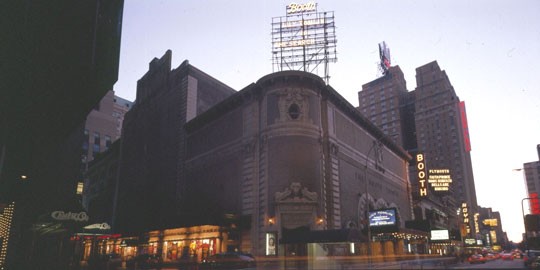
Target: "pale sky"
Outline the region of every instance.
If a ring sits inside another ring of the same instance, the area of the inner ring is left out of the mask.
[[[509,239],[519,243],[524,230],[521,206],[522,199],[527,197],[522,172],[512,171],[525,163],[538,160],[536,146],[540,141],[540,1],[477,0],[449,1],[370,0],[360,1],[318,0],[318,11],[333,11],[335,16],[337,43],[337,62],[330,65],[330,85],[353,105],[358,106],[357,94],[362,85],[378,78],[378,43],[385,40],[391,51],[392,65],[399,65],[406,77],[408,90],[415,90],[415,69],[434,60],[445,70],[459,98],[466,103],[472,150],[473,168],[479,205],[501,212],[503,229],[507,231]],[[271,17],[285,16],[286,5],[294,1],[272,0],[189,0],[127,0],[124,6],[119,78],[114,87],[116,95],[131,100],[135,99],[137,82],[145,73],[151,60],[164,54],[166,50],[171,49],[173,58],[172,67],[176,68],[184,60],[233,88],[239,90],[273,71],[271,59]],[[309,1],[295,1],[302,4]]]

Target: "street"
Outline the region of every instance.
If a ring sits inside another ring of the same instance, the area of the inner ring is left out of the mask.
[[[454,266],[447,268],[450,269],[525,269],[524,264],[522,259],[516,259],[511,261],[498,259],[499,260],[495,260],[489,261],[483,264],[477,264],[461,263]]]
[[[333,269],[338,270],[383,269],[398,269],[402,270],[413,269],[526,269],[523,264],[523,260],[519,259],[513,260],[512,261],[497,259],[478,264],[471,264],[467,262],[459,263],[455,264],[453,260],[447,260],[450,258],[440,258],[442,259],[431,260],[416,260],[372,263],[372,264],[350,262],[346,263],[337,263],[334,261],[329,261],[315,265],[308,265],[294,261],[277,263],[258,264],[257,267],[251,268],[247,268],[244,270],[276,270],[281,269],[294,270],[298,269],[321,270],[326,270]],[[162,268],[162,270],[176,270],[179,268]]]

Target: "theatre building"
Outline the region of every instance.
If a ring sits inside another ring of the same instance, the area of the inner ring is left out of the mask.
[[[186,201],[202,215],[217,217],[228,216],[235,217],[236,222],[230,226],[227,239],[217,239],[224,249],[234,249],[260,256],[280,256],[318,254],[347,255],[368,254],[366,243],[369,236],[372,240],[371,253],[375,255],[403,254],[409,252],[411,244],[418,235],[410,235],[403,224],[411,218],[410,185],[408,179],[408,163],[411,157],[319,77],[313,74],[299,71],[283,71],[268,75],[231,96],[186,123],[185,179],[189,179]],[[368,229],[368,211],[389,216],[389,227],[372,220]],[[334,249],[323,248],[321,243],[340,243]]]

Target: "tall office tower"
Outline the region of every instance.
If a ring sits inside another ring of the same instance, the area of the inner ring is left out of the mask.
[[[362,90],[358,93],[361,113],[368,118],[414,157],[419,153],[417,144],[415,118],[416,107],[415,92],[407,90],[406,83],[404,75],[399,66],[390,66],[385,75],[371,82],[367,83],[362,86]],[[420,187],[417,175],[416,163],[413,159],[409,164],[409,176],[411,187],[412,198],[414,199],[414,219],[417,221],[424,221],[423,225],[411,225],[412,228],[428,231],[434,229],[447,229],[448,217],[443,212],[441,200],[431,192],[424,194],[419,194]]]
[[[440,217],[433,219],[432,227],[448,227],[448,220],[457,221],[456,210],[466,203],[468,210],[476,212],[477,206],[475,189],[470,154],[470,148],[464,102],[460,102],[445,72],[440,70],[438,64],[434,61],[416,69],[417,89],[408,93],[403,73],[398,66],[390,67],[386,75],[364,85],[359,94],[359,110],[375,124],[413,155],[420,153],[424,155],[428,176],[430,168],[435,177],[430,180],[426,178],[426,182],[431,181],[425,190],[428,194],[418,194],[419,183],[413,161],[410,168],[410,180],[414,197],[418,199],[416,205],[424,209],[415,209],[416,218],[435,215]],[[441,180],[449,175],[453,182],[435,180],[438,176]],[[427,197],[431,205],[423,205],[426,201],[418,198],[423,196]],[[468,219],[469,231],[473,227],[472,219]],[[457,222],[450,222],[457,226]]]
[[[451,182],[447,191],[439,190],[448,214],[455,215],[457,209],[465,204],[469,213],[476,214],[478,210],[470,152],[471,148],[468,131],[464,102],[461,102],[455,92],[445,71],[441,70],[438,63],[434,61],[416,69],[416,75],[417,87],[415,91],[416,108],[415,119],[418,150],[424,153],[429,175],[436,172],[435,170],[443,170],[451,176]],[[463,219],[462,223],[467,223],[469,235],[474,233],[472,219]],[[435,186],[433,190],[437,193],[439,187]]]
[[[368,118],[396,143],[402,146],[407,150],[414,145],[404,136],[402,117],[403,112],[401,104],[405,104],[408,93],[405,82],[404,75],[399,66],[390,67],[386,75],[364,85],[362,89],[358,94],[359,100],[359,108],[362,114]]]
[[[137,82],[137,94],[135,103],[124,119],[120,155],[117,204],[113,230],[119,230],[125,233],[178,226],[182,223],[193,222],[189,219],[179,219],[178,215],[186,204],[180,203],[184,194],[189,191],[185,190],[184,161],[186,148],[184,124],[236,92],[236,91],[194,67],[185,61],[177,68],[171,70],[172,53],[169,49],[161,59],[154,58],[150,63],[148,72]],[[194,211],[197,209],[183,209],[187,211]],[[210,146],[213,142],[207,142]]]

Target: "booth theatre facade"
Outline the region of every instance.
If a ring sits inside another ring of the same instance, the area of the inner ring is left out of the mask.
[[[327,242],[347,242],[356,243],[349,253],[365,254],[368,235],[374,241],[371,254],[398,254],[407,252],[407,240],[396,236],[404,228],[405,221],[412,219],[408,164],[411,157],[319,77],[313,74],[299,71],[284,71],[271,74],[248,86],[186,123],[185,128],[186,136],[185,177],[188,181],[187,201],[195,208],[202,206],[201,215],[237,216],[242,221],[235,225],[237,232],[233,238],[230,234],[228,241],[242,251],[258,255],[305,255],[308,250],[307,243]],[[368,227],[368,211],[390,209],[394,236],[376,240],[377,226]]]

